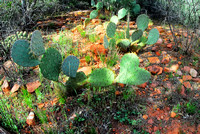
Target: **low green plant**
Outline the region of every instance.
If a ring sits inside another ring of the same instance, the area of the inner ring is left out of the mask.
[[[192,114],[192,115],[196,113],[197,109],[196,105],[190,102],[189,101],[186,105],[186,111],[188,114]]]

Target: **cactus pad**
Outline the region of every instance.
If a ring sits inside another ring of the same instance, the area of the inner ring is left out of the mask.
[[[95,19],[98,15],[98,10],[93,10],[90,14],[90,19]]]
[[[29,50],[30,44],[27,42],[29,41],[23,40],[17,40],[13,45],[11,51],[11,57],[12,57],[14,62],[19,65],[26,67],[32,67],[36,66],[40,64],[39,60],[34,57],[33,56],[30,52],[30,48]]]
[[[151,75],[148,71],[139,67],[139,59],[136,54],[132,53],[128,53],[130,54],[126,54],[122,57],[120,65],[120,70],[119,74],[116,79],[117,82],[125,84],[134,85],[138,85],[142,84],[146,82],[150,79]]]
[[[105,34],[104,37],[104,48],[107,49],[109,45],[108,39],[107,38]]]
[[[101,87],[108,86],[112,84],[114,80],[114,76],[115,76],[113,72],[114,71],[109,70],[111,69],[104,68],[100,68],[98,69],[97,69],[93,71],[88,79],[88,82],[92,84],[90,85],[97,87]]]
[[[156,43],[158,41],[159,37],[159,31],[155,28],[153,29],[151,29],[148,36],[148,40],[147,40],[146,44],[150,45]]]
[[[115,15],[111,17],[110,22],[112,22],[116,24],[116,26],[119,21],[118,17]]]
[[[67,84],[65,84],[68,90],[72,89],[76,90],[77,88],[83,84],[84,84],[84,83],[87,78],[87,77],[84,72],[77,72],[76,77],[74,78],[70,77],[66,83]]]
[[[134,12],[134,15],[136,15],[140,13],[141,8],[139,4],[138,4],[134,5],[134,7],[132,9],[133,14]]]
[[[149,19],[149,17],[147,15],[143,14],[141,15],[139,15],[136,20],[137,28],[143,31],[148,27]]]
[[[108,24],[106,29],[106,33],[108,37],[113,38],[115,34],[116,30],[116,24],[112,22],[108,22],[110,23]]]
[[[85,27],[89,24],[91,19],[90,18],[86,18],[84,22],[84,27]]]
[[[61,70],[62,58],[61,54],[57,50],[53,48],[48,48],[50,49],[47,49],[41,60],[41,62],[40,66],[41,72],[45,78],[49,79],[50,80],[58,81],[59,74]]]
[[[123,8],[119,10],[118,13],[118,18],[121,19],[125,17],[127,13],[127,10],[124,8]]]
[[[64,74],[70,77],[71,77],[75,78],[76,76],[77,71],[79,66],[79,59],[76,57],[71,55],[67,57],[64,61],[62,65],[62,70]]]
[[[131,44],[130,40],[126,39],[119,39],[119,41],[118,39],[116,43],[117,45],[118,46],[124,51],[127,51],[127,48],[129,48]]]
[[[43,42],[42,35],[40,31],[37,30],[32,33],[32,34],[30,47],[31,51],[34,55],[39,56],[45,53],[44,43]]]
[[[142,30],[138,30],[134,32],[133,32],[131,37],[132,41],[133,42],[141,38],[143,34]]]
[[[109,47],[114,48],[115,48],[116,42],[114,38],[113,38],[109,40]]]
[[[103,8],[103,2],[98,2],[96,6],[97,10],[99,10]]]

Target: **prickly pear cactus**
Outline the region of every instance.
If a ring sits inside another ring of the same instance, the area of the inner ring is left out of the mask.
[[[41,62],[40,66],[41,72],[45,78],[50,79],[48,80],[58,81],[59,74],[61,70],[62,58],[61,54],[56,49],[52,48],[48,48],[43,56],[41,60]]]
[[[111,69],[105,68],[100,68],[98,69],[97,69],[93,71],[88,79],[88,82],[92,84],[90,85],[97,87],[101,87],[108,86],[112,84],[114,80],[114,76],[115,76],[113,72],[114,71],[109,70]]]
[[[112,48],[110,49],[115,48],[116,44],[116,42],[114,38],[113,38],[109,40],[109,47]]]
[[[30,52],[30,48],[29,50],[30,44],[27,42],[29,41],[23,40],[17,40],[13,45],[11,51],[11,56],[14,62],[19,65],[26,67],[32,67],[36,66],[40,64],[39,60],[33,56]]]
[[[37,30],[32,33],[32,34],[30,47],[31,51],[34,55],[39,56],[45,53],[44,43],[43,42],[42,35],[40,31]]]
[[[149,19],[149,17],[147,15],[143,14],[142,14],[138,16],[136,20],[137,28],[143,31],[148,27]]]
[[[103,8],[103,2],[98,2],[96,6],[97,10],[99,10]]]
[[[121,48],[122,51],[128,51],[126,50],[130,47],[131,43],[130,40],[126,39],[119,39],[119,41],[118,39],[116,43],[117,45],[117,46]]]
[[[107,49],[109,45],[108,39],[107,38],[105,34],[104,37],[104,48]]]
[[[110,22],[112,22],[116,24],[117,25],[119,21],[118,17],[115,15],[111,17]]]
[[[75,78],[76,76],[77,71],[79,66],[79,59],[76,57],[71,55],[67,57],[64,61],[62,65],[62,70],[64,74],[70,77],[71,77]]]
[[[159,37],[159,31],[155,28],[153,29],[151,29],[148,36],[148,40],[147,40],[146,44],[150,45],[156,43],[158,41]]]
[[[123,8],[119,10],[118,13],[118,19],[120,19],[124,18],[127,14],[127,10],[124,8]]]
[[[76,77],[75,78],[69,77],[68,81],[65,83],[66,87],[67,87],[67,91],[70,92],[72,92],[85,83],[85,82],[87,78],[87,77],[84,72],[77,72]]]
[[[95,19],[98,15],[98,10],[93,10],[90,14],[90,19]]]
[[[141,8],[139,4],[138,4],[134,5],[134,7],[132,9],[132,11],[134,14],[135,15],[139,14],[141,10]]]
[[[139,67],[139,59],[136,54],[132,53],[128,53],[130,54],[126,54],[122,57],[120,65],[120,70],[119,74],[116,79],[117,82],[120,83],[131,85],[138,85],[142,84],[146,82],[150,79],[151,75],[148,71]]]
[[[116,24],[112,22],[108,22],[110,23],[108,24],[106,29],[106,33],[108,37],[113,38],[115,34],[116,30]]]
[[[84,28],[89,24],[91,19],[90,18],[86,18],[84,22]]]
[[[135,30],[137,31],[133,32],[131,37],[132,41],[133,42],[141,38],[143,34],[142,30]]]

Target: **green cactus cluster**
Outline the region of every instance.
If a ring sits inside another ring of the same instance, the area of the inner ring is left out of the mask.
[[[30,40],[31,34],[29,34],[25,31],[23,32],[21,31],[19,32],[19,31],[15,33],[17,34],[13,34],[9,36],[4,39],[5,46],[10,47],[13,43],[19,39],[23,39]],[[3,40],[2,42],[0,42],[2,44],[3,44]]]
[[[128,25],[125,31],[126,39],[119,39],[116,41],[116,45],[123,51],[127,52],[129,50],[137,52],[141,49],[145,47],[147,45],[151,45],[155,43],[156,43],[159,38],[159,33],[157,29],[155,28],[151,29],[148,36],[146,36],[143,34],[146,29],[148,28],[149,20],[150,20],[148,16],[144,14],[139,15],[136,20],[137,28],[132,34],[130,37],[129,32],[130,31],[129,24],[129,19],[130,17],[128,11],[125,9],[123,8],[118,11],[118,16],[115,16],[111,17],[110,21],[107,26],[106,29],[106,37],[104,37],[104,40],[108,40],[107,37],[112,39],[113,38],[114,38],[116,31],[116,26],[120,19],[124,18],[127,14],[128,15],[127,19],[127,23]],[[133,48],[135,49],[132,49]]]

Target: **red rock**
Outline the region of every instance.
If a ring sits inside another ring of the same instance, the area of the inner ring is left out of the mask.
[[[190,71],[190,67],[188,66],[184,66],[183,70],[186,72],[189,72]]]
[[[30,112],[26,120],[26,123],[29,125],[35,125],[35,114],[32,112]]]
[[[187,81],[182,84],[187,88],[190,88],[191,90],[191,86],[190,82]]]
[[[153,88],[157,87],[159,83],[157,82],[151,82],[153,83],[149,86],[152,88]]]
[[[155,52],[157,56],[160,56],[162,54],[158,51]]]
[[[185,91],[185,90],[184,86],[181,86],[181,90],[180,94],[184,96],[186,96]]]
[[[164,67],[164,72],[170,72],[170,69],[166,67]]]
[[[200,133],[200,124],[198,124],[197,129],[198,133]]]
[[[159,45],[163,43],[163,41],[160,37],[157,42],[155,43]]]
[[[171,49],[173,45],[171,44],[167,44],[167,48],[170,48]]]
[[[160,49],[159,48],[158,46],[154,46],[153,48],[152,46],[152,51],[156,51]]]
[[[6,80],[4,80],[3,85],[2,84],[1,88],[4,93],[4,94],[9,95],[10,91],[11,87],[10,89],[9,82]]]
[[[83,67],[77,70],[79,71],[76,72],[81,72],[81,71],[85,73],[85,75],[87,75],[91,73],[92,69],[92,67]]]
[[[184,75],[183,77],[183,81],[191,80],[193,78],[189,75]]]
[[[138,85],[138,87],[143,88],[145,88],[147,86],[147,82],[144,83],[140,85]]]
[[[146,68],[153,74],[159,74],[157,73],[161,74],[162,72],[162,67],[161,67],[157,65],[153,65]]]
[[[38,80],[34,82],[30,82],[26,84],[27,90],[30,94],[31,93],[35,91],[35,89],[37,89],[41,84],[39,80]]]
[[[178,64],[174,64],[176,65],[172,65],[170,68],[170,71],[176,72],[178,70],[179,66]]]
[[[13,93],[17,91],[18,91],[18,90],[20,87],[20,85],[16,83],[15,83],[11,90],[11,93]]]
[[[170,58],[166,56],[165,57],[164,56],[161,62],[161,63],[166,64],[168,64],[170,62]]]
[[[192,81],[200,83],[200,78],[193,78]]]
[[[153,124],[154,122],[152,118],[148,120],[149,125],[150,124]]]
[[[156,63],[157,64],[161,63],[160,62],[159,58],[157,57],[148,57],[149,62],[152,64]]]

